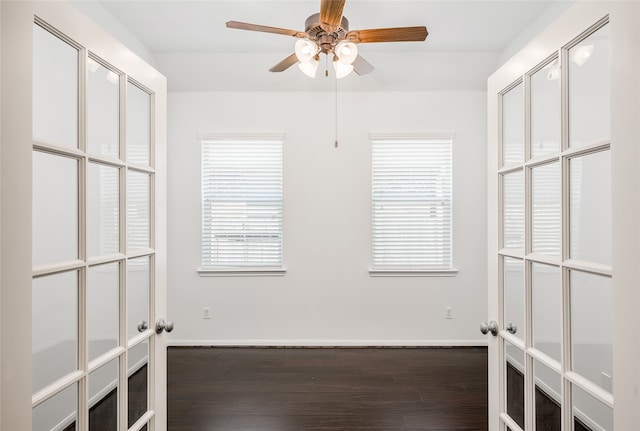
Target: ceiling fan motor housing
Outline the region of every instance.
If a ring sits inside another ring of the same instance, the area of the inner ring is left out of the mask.
[[[340,25],[333,32],[328,32],[322,25],[320,21],[320,13],[316,13],[308,17],[305,22],[305,31],[308,35],[309,39],[315,41],[318,45],[322,52],[326,54],[332,52],[336,44],[341,40],[345,39],[349,29],[349,23],[347,18],[343,16]]]

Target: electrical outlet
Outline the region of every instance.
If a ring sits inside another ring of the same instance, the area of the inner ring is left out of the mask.
[[[449,306],[446,306],[445,309],[445,314],[444,318],[447,319],[453,319],[453,307]]]
[[[205,319],[209,319],[211,318],[210,307],[203,307],[202,312],[202,318]]]

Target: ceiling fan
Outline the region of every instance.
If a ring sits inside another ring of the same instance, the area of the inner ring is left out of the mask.
[[[358,54],[357,44],[363,43],[386,42],[424,41],[428,34],[426,26],[368,29],[350,31],[348,19],[342,15],[346,0],[321,0],[320,12],[309,16],[305,22],[305,31],[300,31],[233,21],[227,21],[226,26],[230,28],[286,35],[298,38],[295,45],[295,52],[271,68],[270,72],[282,72],[298,62],[301,70],[307,75],[314,78],[319,64],[319,54],[333,55],[333,64],[337,78],[341,78],[354,71],[360,76],[372,72],[375,68]]]

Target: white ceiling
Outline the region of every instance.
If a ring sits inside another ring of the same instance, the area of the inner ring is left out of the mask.
[[[225,21],[233,20],[304,31],[304,21],[309,15],[319,12],[320,0],[215,0],[211,1],[145,0],[100,0],[101,4],[153,53],[160,71],[167,76],[170,91],[308,91],[333,89],[335,85],[333,78],[325,79],[322,68],[314,80],[306,77],[295,66],[281,73],[268,72],[269,68],[292,53],[295,38],[288,36],[231,29],[225,27]],[[344,13],[353,29],[426,25],[430,34],[425,42],[377,43],[360,45],[360,54],[377,68],[373,73],[363,76],[352,74],[338,83],[341,89],[400,91],[423,90],[480,90],[485,88],[487,77],[495,70],[499,56],[522,32],[539,18],[555,2],[548,0],[505,0],[495,1],[473,0],[458,1],[404,0],[347,0]]]

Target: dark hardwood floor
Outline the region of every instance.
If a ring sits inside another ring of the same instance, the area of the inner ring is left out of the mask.
[[[419,430],[442,431],[485,431],[487,427],[487,348],[311,348],[191,348],[173,347],[168,349],[168,430],[173,431],[202,431],[209,430],[232,431],[298,431],[345,430],[400,431]]]

